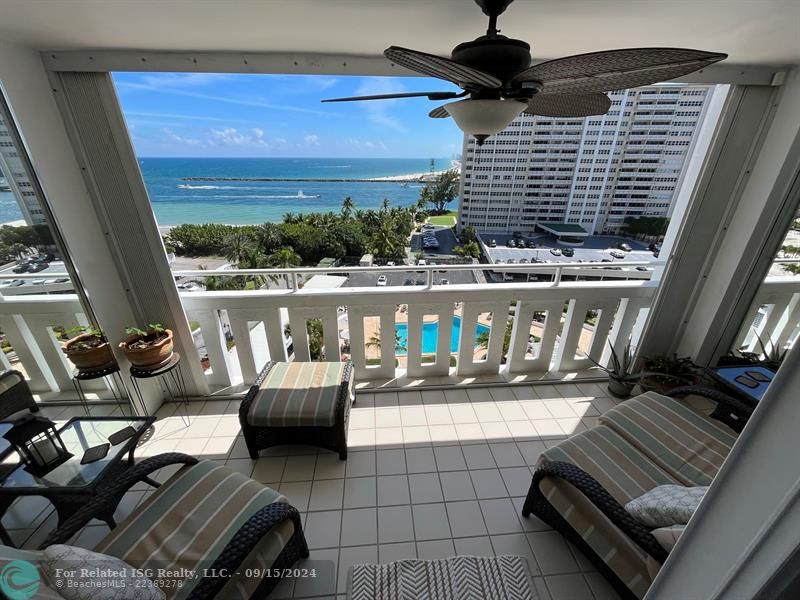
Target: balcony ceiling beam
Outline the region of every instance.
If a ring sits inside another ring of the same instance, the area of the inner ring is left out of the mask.
[[[418,74],[392,63],[381,55],[293,53],[190,52],[119,50],[74,50],[70,51],[46,51],[41,53],[44,65],[49,71],[106,72],[124,71],[131,72],[188,72],[221,73],[386,76],[418,77]],[[790,69],[785,65],[741,65],[724,63],[710,66],[696,73],[680,78],[682,82],[711,84],[772,85],[782,80],[782,73]]]

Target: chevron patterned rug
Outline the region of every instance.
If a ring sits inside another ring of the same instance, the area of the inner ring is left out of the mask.
[[[519,556],[478,557],[473,556],[460,556],[437,560],[408,559],[380,565],[376,564],[353,565],[349,570],[347,587],[349,600],[536,600],[537,596],[532,591],[527,563],[525,559]]]

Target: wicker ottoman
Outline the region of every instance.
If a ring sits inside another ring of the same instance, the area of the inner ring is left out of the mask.
[[[248,392],[239,409],[240,424],[251,458],[256,459],[261,449],[284,444],[310,444],[338,452],[340,459],[345,460],[347,456],[347,425],[350,407],[354,400],[352,363],[348,362],[269,362]]]

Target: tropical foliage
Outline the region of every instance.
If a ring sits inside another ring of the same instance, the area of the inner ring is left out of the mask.
[[[315,265],[325,257],[339,258],[370,253],[379,258],[399,259],[404,257],[408,238],[413,228],[418,207],[391,207],[386,199],[379,210],[358,210],[350,197],[343,201],[340,213],[284,214],[282,223],[240,226],[213,224],[192,225],[185,224],[174,227],[165,238],[165,245],[180,255],[199,256],[220,255],[243,269],[275,266],[270,258],[288,247],[299,259],[289,266]]]
[[[32,248],[40,248],[53,245],[54,241],[48,227],[45,225],[25,226],[15,227],[4,225],[0,228],[0,260],[7,262],[21,258],[26,254],[30,253]]]
[[[420,193],[420,204],[423,206],[430,206],[434,214],[441,214],[447,212],[447,207],[458,195],[458,191],[460,179],[459,171],[451,169],[443,172],[436,176],[434,180],[426,184]]]
[[[502,357],[502,361],[504,364],[510,347],[513,325],[513,321],[507,320],[506,322],[503,341]],[[485,331],[476,336],[476,342],[479,347],[485,350],[488,350],[490,335],[490,331]]]
[[[622,228],[624,233],[635,236],[656,237],[663,237],[666,233],[670,221],[669,218],[652,216],[641,216],[639,217],[626,217]]]

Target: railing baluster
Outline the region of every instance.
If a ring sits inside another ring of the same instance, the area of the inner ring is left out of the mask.
[[[48,366],[23,316],[5,314],[0,316],[0,329],[4,332],[15,351],[28,377],[29,386],[33,392],[53,392],[53,383]]]
[[[775,342],[779,348],[783,349],[792,338],[794,332],[800,323],[800,293],[796,293],[792,295],[786,311],[786,318],[779,331],[776,331]]]
[[[505,327],[508,317],[509,304],[505,302],[481,303],[465,302],[462,310],[457,369],[457,375],[462,376],[468,376],[486,373],[497,373],[500,367],[502,356],[503,339],[505,334]],[[483,313],[492,313],[492,319],[486,360],[475,361],[475,336],[479,316]]]
[[[212,373],[208,378],[209,384],[225,387],[232,385],[232,381],[229,362],[229,355],[225,337],[217,310],[197,310],[187,312],[188,319],[197,321],[200,326],[200,331],[211,366]]]
[[[451,301],[446,304],[409,304],[408,315],[408,340],[407,373],[409,377],[444,376],[449,375],[450,361],[450,352],[453,318],[453,305]],[[438,324],[437,335],[436,355],[434,364],[422,364],[423,348],[423,324],[425,315],[436,315]]]
[[[517,302],[515,319],[513,324],[508,363],[510,373],[547,372],[550,368],[555,343],[559,330],[563,306],[563,302],[559,300],[546,302],[522,301]],[[546,312],[546,316],[539,345],[539,354],[534,358],[526,358],[531,326],[535,312]]]
[[[270,358],[270,360],[282,362],[287,360],[286,341],[281,315],[279,307],[275,306],[267,309],[264,313],[264,318],[263,322],[265,327]]]
[[[235,347],[244,384],[250,384],[254,382],[257,376],[257,372],[250,334],[249,322],[247,312],[228,309],[228,314],[234,339]]]
[[[576,361],[575,357],[583,327],[586,314],[589,307],[587,301],[573,298],[569,302],[567,313],[565,317],[557,354],[554,361],[554,370],[561,372],[567,372],[576,368]]]

